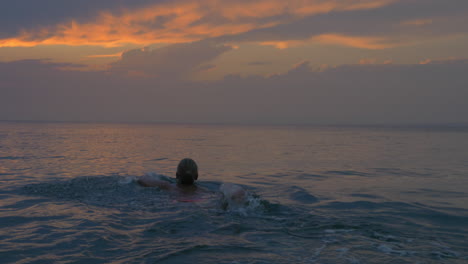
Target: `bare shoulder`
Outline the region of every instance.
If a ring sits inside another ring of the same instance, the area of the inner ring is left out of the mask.
[[[172,184],[168,182],[163,180],[157,179],[149,175],[145,175],[137,179],[137,183],[145,187],[158,187],[162,189],[171,189],[173,188]]]

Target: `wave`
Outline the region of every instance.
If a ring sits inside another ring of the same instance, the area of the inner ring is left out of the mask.
[[[47,197],[57,200],[66,200],[72,202],[78,202],[94,206],[100,206],[125,210],[133,210],[156,211],[166,210],[177,208],[182,203],[190,204],[197,207],[216,209],[224,211],[243,214],[260,213],[268,210],[270,204],[252,191],[243,190],[245,189],[238,185],[228,183],[224,184],[219,182],[202,182],[197,185],[201,188],[201,192],[188,196],[167,191],[154,187],[153,188],[143,187],[136,183],[136,177],[128,176],[84,176],[66,180],[31,184],[21,187],[19,191],[21,194]],[[242,191],[242,196],[235,196],[235,191]],[[174,183],[174,180],[164,176],[169,182]]]

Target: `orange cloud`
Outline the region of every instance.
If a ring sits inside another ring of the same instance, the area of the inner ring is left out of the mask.
[[[324,34],[312,38],[313,41],[315,41],[326,44],[333,44],[365,49],[370,49],[374,50],[390,48],[396,46],[395,44],[388,43],[385,38],[377,37],[362,37],[348,36],[337,34]]]
[[[428,64],[440,64],[442,63],[447,64],[453,62],[461,61],[465,61],[466,60],[465,58],[449,57],[448,58],[432,59],[426,59],[419,62],[419,64],[423,65]]]
[[[104,58],[121,57],[123,53],[124,52],[120,52],[118,53],[113,54],[109,54],[93,55],[89,55],[85,57],[89,58]]]
[[[362,58],[364,59],[360,59],[358,63],[360,65],[369,65],[382,64],[386,65],[393,64],[393,60],[389,59],[382,61],[384,62],[380,62],[375,58]]]
[[[432,63],[432,60],[430,59],[426,59],[421,61],[420,60],[419,64],[423,65]]]
[[[278,49],[284,49],[288,48],[305,44],[307,41],[290,40],[288,41],[271,41],[261,42],[260,45],[269,46],[273,46],[277,48]]]
[[[95,45],[107,47],[114,47],[129,43],[143,45],[147,45],[155,43],[173,43],[190,42],[208,38],[244,33],[256,29],[270,27],[307,16],[335,11],[343,11],[361,9],[370,9],[380,7],[396,1],[397,0],[291,0],[287,1],[281,0],[234,1],[226,0],[184,0],[186,1],[169,2],[150,5],[144,8],[134,9],[124,9],[118,14],[103,12],[93,19],[85,23],[79,23],[74,20],[37,31],[24,31],[12,38],[0,39],[0,47],[27,47],[39,45],[69,45],[73,46],[88,45]],[[286,47],[292,44],[288,43],[277,47]]]
[[[31,47],[39,45],[40,43],[36,41],[33,41],[21,40],[22,38],[20,37],[18,38],[12,38],[0,40],[0,47]]]
[[[366,65],[375,64],[377,63],[377,59],[373,58],[362,58],[364,59],[360,59],[359,62],[360,65]]]
[[[346,46],[358,48],[375,50],[380,49],[384,49],[394,47],[399,44],[391,43],[387,38],[377,37],[363,37],[349,36],[338,34],[323,34],[308,39],[302,40],[276,41],[261,42],[260,45],[266,45],[273,46],[279,49],[285,49],[291,47],[317,42],[325,44],[330,44]]]
[[[431,19],[416,19],[418,20],[414,20],[404,21],[399,24],[403,25],[416,26],[421,26],[428,25],[433,23],[433,20]]]

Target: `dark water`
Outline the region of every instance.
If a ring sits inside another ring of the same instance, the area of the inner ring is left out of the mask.
[[[0,129],[0,263],[468,263],[468,128],[398,127],[263,127],[42,123],[14,123],[2,122]],[[199,187],[205,191],[187,197],[154,188],[143,188],[132,180],[150,170],[173,177],[178,160],[191,156],[198,162],[200,169]],[[224,182],[242,185],[250,194],[241,204],[224,200],[219,189]]]

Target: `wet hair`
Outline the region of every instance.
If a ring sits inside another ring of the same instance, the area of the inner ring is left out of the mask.
[[[177,169],[176,177],[178,181],[179,184],[187,185],[191,185],[195,182],[194,181],[198,179],[198,167],[194,160],[193,160],[189,158],[183,158],[179,163]]]

